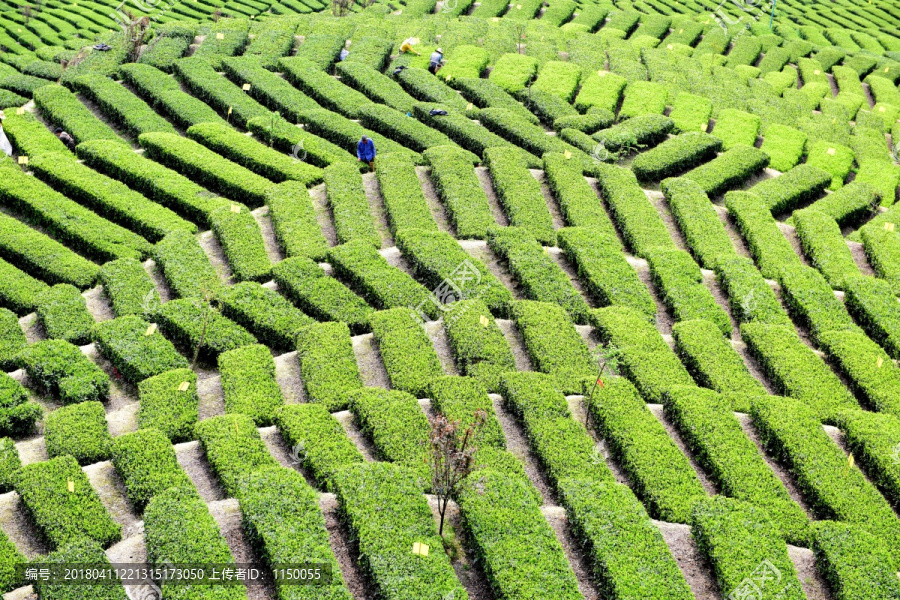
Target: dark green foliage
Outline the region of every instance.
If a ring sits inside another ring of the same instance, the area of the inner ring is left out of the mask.
[[[90,539],[105,548],[121,539],[121,526],[113,521],[76,459],[70,456],[60,456],[49,460],[26,465],[16,474],[14,486],[29,514],[54,549],[78,540]],[[70,493],[70,482],[74,484],[74,491]]]
[[[721,147],[721,140],[703,132],[690,132],[675,137],[644,153],[637,156],[632,164],[632,170],[639,181],[657,181],[667,177],[677,175],[711,159]]]
[[[303,182],[287,181],[269,190],[266,201],[279,246],[287,257],[302,256],[321,261],[327,256],[328,245],[319,226],[309,193]]]
[[[227,414],[240,414],[250,417],[257,426],[267,426],[273,423],[276,412],[284,403],[280,387],[275,376],[275,364],[270,351],[266,346],[255,344],[229,350],[219,355],[218,362]]]
[[[309,401],[322,404],[331,412],[343,410],[347,408],[347,394],[352,391],[361,388],[363,384],[353,349],[350,331],[346,324],[341,322],[312,323],[300,330],[297,341],[297,355],[300,362],[301,376]]]
[[[196,425],[195,432],[203,447],[210,465],[229,497],[235,497],[239,490],[240,481],[249,472],[262,467],[278,466],[277,462],[268,451],[251,417],[241,414],[226,414],[203,420]]]
[[[107,296],[111,302],[113,311],[117,317],[143,314],[146,307],[154,306],[160,302],[160,297],[151,278],[140,262],[134,259],[125,258],[105,263],[102,267],[100,273],[100,281]]]
[[[408,308],[396,308],[373,313],[370,318],[371,327],[393,388],[411,393],[417,397],[425,397],[432,379],[443,374],[439,359],[429,338],[416,313]]]
[[[94,320],[87,308],[86,302],[76,287],[68,284],[58,284],[40,293],[37,297],[37,314],[47,336],[52,339],[61,339],[77,345],[84,345],[90,341],[91,329],[94,325]]]
[[[204,359],[210,359],[222,352],[242,346],[256,343],[256,338],[244,328],[224,316],[204,302],[192,299],[182,299],[165,302],[152,316],[166,336],[182,347],[194,351],[199,347],[199,356]]]
[[[150,499],[161,492],[173,487],[191,489],[194,485],[178,463],[174,449],[169,439],[157,429],[147,428],[121,435],[112,440],[110,449],[113,464],[118,474],[124,482],[128,497],[138,511],[143,511]]]
[[[26,559],[16,547],[14,543],[9,539],[5,533],[0,532],[0,566],[0,592],[8,593],[21,586],[23,582],[17,575],[16,570],[20,564],[26,564]]]
[[[499,378],[502,373],[516,370],[515,360],[508,342],[490,312],[487,305],[479,297],[457,301],[446,312],[443,323],[455,360],[462,373],[478,380],[491,392],[496,392],[499,388]]]
[[[287,300],[276,292],[253,282],[243,282],[225,287],[217,297],[224,315],[245,328],[267,345],[280,350],[293,349],[298,332],[301,328],[315,321],[296,308]]]
[[[198,420],[199,404],[196,375],[191,369],[184,368],[172,370],[144,380],[137,385],[140,399],[140,411],[138,417],[138,426],[141,430],[151,428],[159,430],[174,443],[188,441],[194,438],[194,426]],[[184,390],[180,389],[184,383],[188,384]]]
[[[556,237],[551,217],[539,185],[522,162],[518,153],[508,148],[490,148],[485,153],[485,163],[490,170],[491,177],[499,199],[512,225],[525,228],[542,244],[554,245]]]
[[[876,537],[854,525],[832,521],[820,521],[813,526],[813,546],[817,564],[834,593],[836,600],[851,600],[857,598],[868,598],[872,600],[888,600],[900,597],[900,585],[895,575],[894,561],[887,547]]]
[[[51,458],[64,455],[70,455],[83,465],[99,462],[109,458],[111,440],[107,427],[103,405],[99,402],[90,401],[62,407],[46,415],[44,422],[44,437],[48,454]]]
[[[36,403],[28,400],[28,395],[24,387],[17,381],[5,373],[0,376],[0,435],[10,435],[15,436],[26,435],[33,430],[35,422],[43,416],[43,409]]]
[[[370,243],[376,248],[381,248],[381,238],[377,231],[371,214],[362,181],[356,166],[348,164],[341,163],[328,166],[324,171],[327,199],[334,218],[337,241],[342,244],[359,238]]]
[[[18,353],[27,346],[27,340],[23,331],[19,324],[18,317],[12,312],[6,309],[0,308],[0,369],[7,371],[11,371],[15,369],[15,358]]]
[[[230,207],[223,207],[213,210],[210,215],[211,228],[222,247],[235,278],[239,281],[264,281],[269,279],[272,265],[267,253],[261,231],[254,217],[245,206],[234,204]]]
[[[92,338],[100,351],[118,370],[126,381],[135,384],[149,377],[174,369],[187,367],[188,363],[175,349],[173,345],[155,330],[147,335],[151,325],[135,314],[110,320],[104,321],[94,326]]]
[[[162,267],[163,275],[177,297],[184,298],[203,298],[215,295],[221,285],[216,271],[195,237],[185,232],[173,232],[155,245],[155,260]]]
[[[730,216],[735,222],[741,234],[747,242],[750,252],[764,277],[771,279],[778,279],[782,268],[800,264],[800,261],[789,242],[780,231],[774,218],[760,197],[751,192],[728,192],[726,196],[726,204]]]
[[[64,583],[51,583],[38,580],[34,586],[35,591],[41,600],[128,600],[122,583],[107,581],[100,585],[75,585]],[[106,568],[111,568],[111,563],[100,545],[89,539],[83,538],[65,544],[49,555],[38,560],[42,563],[55,563],[59,566],[65,568],[77,564],[101,569]]]
[[[471,162],[463,151],[453,146],[435,146],[422,153],[431,166],[431,174],[441,198],[448,211],[458,239],[466,239],[471,238],[484,239],[487,229],[495,223],[487,197],[478,178],[472,168]]]
[[[57,398],[63,405],[94,400],[103,401],[108,397],[110,379],[101,369],[82,354],[79,348],[63,340],[45,340],[30,345],[19,353],[17,364],[27,372],[32,382],[43,392]]]

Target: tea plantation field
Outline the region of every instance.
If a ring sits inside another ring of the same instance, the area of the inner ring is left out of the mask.
[[[776,600],[900,600],[900,0],[778,1],[685,0],[129,0],[0,0],[0,123],[13,151],[0,155],[0,587],[4,600]],[[441,415],[465,428],[478,420],[473,470],[453,494],[441,536],[438,494],[429,468],[431,421]],[[167,564],[228,568],[234,585],[183,585],[153,576],[76,585],[43,578],[41,568]],[[292,566],[318,567],[331,576],[318,585],[283,585],[283,571]],[[356,154],[365,135],[378,152],[371,167]],[[252,586],[235,576],[250,564],[262,574]],[[444,64],[428,68],[437,48]]]

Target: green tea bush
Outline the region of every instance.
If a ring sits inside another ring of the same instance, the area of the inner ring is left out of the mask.
[[[421,397],[426,396],[432,379],[443,374],[441,364],[429,337],[420,322],[415,312],[408,308],[395,308],[371,314],[370,321],[372,331],[378,343],[379,350],[393,388]]]
[[[767,377],[780,393],[800,401],[822,421],[833,422],[837,413],[843,409],[857,409],[858,405],[853,397],[823,360],[816,355],[795,333],[786,327],[761,323],[744,323],[741,327],[741,337],[746,343],[751,354],[760,364]]]
[[[421,102],[431,102],[445,105],[457,111],[462,112],[466,109],[467,101],[439,79],[424,68],[407,68],[395,76],[409,95]],[[457,7],[462,6],[458,3]]]
[[[36,421],[43,416],[43,409],[35,402],[29,400],[25,388],[16,380],[4,373],[0,378],[0,435],[22,436],[31,432]],[[13,471],[11,467],[18,464],[18,454],[13,452],[5,455],[12,463],[8,471],[6,463],[0,470],[5,471],[5,477],[11,477]],[[0,485],[0,490],[4,486]]]
[[[223,123],[227,122],[215,110],[201,100],[182,91],[177,81],[159,70],[149,65],[133,63],[127,63],[120,68],[120,73],[131,86],[157,110],[169,118],[182,129],[186,129],[195,124],[207,122]]]
[[[681,178],[670,178],[662,181],[661,187],[678,226],[684,236],[692,253],[704,268],[713,268],[717,261],[736,255],[733,244],[708,197],[706,192],[693,176],[696,170]],[[715,158],[708,166],[716,162]]]
[[[329,491],[334,489],[334,478],[339,471],[346,466],[364,462],[363,456],[347,435],[340,423],[328,411],[324,405],[312,403],[286,405],[275,415],[278,428],[285,440],[296,452],[301,465],[322,488]]]
[[[264,107],[249,96],[238,86],[217,73],[217,68],[205,61],[194,56],[179,60],[174,63],[174,71],[178,80],[196,97],[208,104],[220,114],[227,114],[228,120],[241,127],[246,127],[247,120],[259,116],[265,116],[269,113]]]
[[[834,591],[837,600],[850,600],[857,597],[865,597],[874,600],[886,600],[900,594],[900,586],[894,574],[893,559],[887,546],[875,536],[851,524],[833,521],[820,521],[813,526],[813,539],[812,546],[816,556],[816,561],[824,577]]]
[[[2,568],[0,568],[0,590],[4,593],[8,593],[21,586],[25,582],[17,574],[17,569],[22,565],[27,564],[26,559],[4,532],[0,534],[0,558],[2,558]]]
[[[226,414],[203,420],[196,425],[195,432],[203,447],[211,467],[229,497],[236,497],[241,480],[249,473],[259,468],[280,466],[268,451],[251,417],[243,414]]]
[[[431,166],[431,174],[444,205],[447,209],[458,239],[478,238],[484,239],[488,227],[495,223],[487,197],[478,178],[472,169],[471,162],[467,157],[467,153],[454,146],[436,146],[425,151],[423,155]]]
[[[230,79],[240,84],[250,84],[250,88],[247,92],[250,97],[271,110],[277,111],[283,116],[294,122],[299,121],[298,116],[303,110],[320,108],[318,103],[296,88],[283,78],[264,67],[256,57],[249,58],[245,55],[244,57],[225,58],[222,62],[223,69]],[[248,120],[248,125],[253,121],[261,117],[253,117]],[[265,116],[261,120],[267,120]]]
[[[662,115],[665,110],[667,98],[667,92],[664,86],[658,83],[645,81],[631,81],[625,89],[623,101],[618,114],[618,120],[623,120],[644,115]]]
[[[117,317],[142,314],[145,307],[160,303],[160,298],[152,280],[140,262],[134,259],[121,259],[105,263],[102,267],[100,273],[100,281],[106,295],[110,300],[114,312]]]
[[[853,151],[848,147],[828,141],[819,141],[811,144],[808,150],[807,165],[825,170],[833,176],[828,189],[836,190],[843,186],[844,181],[849,173],[853,164],[854,158]]]
[[[153,313],[149,316],[155,320],[167,338],[186,349],[199,350],[199,356],[204,359],[211,359],[223,352],[239,347],[256,343],[256,338],[241,326],[225,317],[205,302],[194,299],[180,299],[164,303]]]
[[[741,186],[759,172],[766,168],[769,162],[769,156],[761,150],[747,145],[734,145],[724,153],[705,164],[695,168],[684,175],[684,179],[689,179],[699,184],[705,193],[711,196],[718,196],[730,189]]]
[[[95,74],[79,76],[73,80],[74,88],[96,104],[110,120],[134,137],[146,132],[154,131],[176,133],[174,127],[157,113],[145,102],[132,93],[128,89],[109,78]]]
[[[673,109],[668,117],[674,121],[676,129],[682,132],[697,131],[706,131],[713,108],[711,100],[707,98],[683,92],[679,92],[673,103]]]
[[[846,307],[855,320],[872,339],[877,342],[895,359],[900,358],[900,309],[892,299],[893,294],[890,283],[876,278],[859,276],[845,280],[845,303]]]
[[[488,79],[474,78],[454,78],[450,83],[462,93],[463,97],[479,109],[488,108],[502,109],[511,112],[522,120],[535,124],[539,122],[538,118],[523,106],[501,87]],[[471,108],[466,110],[471,113]],[[476,113],[480,116],[480,110]]]
[[[724,335],[729,336],[732,330],[731,322],[729,316],[716,302],[711,293],[704,284],[701,270],[688,253],[678,250],[660,249],[649,252],[647,256],[653,280],[662,297],[664,303],[677,321],[696,319],[704,319],[714,322]]]
[[[850,466],[846,455],[822,428],[813,410],[793,399],[767,396],[754,400],[753,422],[766,448],[795,474],[800,493],[808,503],[815,518],[840,520],[879,537],[891,551],[900,543],[900,526],[890,506],[857,467]]]
[[[73,456],[59,456],[49,460],[28,464],[16,473],[14,487],[31,517],[53,550],[79,540],[91,540],[105,548],[121,539],[121,525],[114,522],[76,460]]]
[[[536,75],[538,67],[538,61],[534,58],[525,54],[513,53],[505,53],[496,61],[490,74],[489,80],[509,93],[515,93],[523,90]]]
[[[861,236],[866,256],[876,275],[880,278],[887,280],[895,291],[900,287],[900,271],[897,267],[897,258],[900,254],[900,237],[895,232],[877,228],[870,225],[861,229]]]
[[[723,109],[718,113],[713,134],[721,140],[723,149],[728,150],[738,145],[754,147],[760,126],[760,118],[756,115],[732,109]]]
[[[140,407],[138,418],[138,426],[140,430],[152,428],[160,431],[174,443],[188,441],[194,438],[194,426],[198,420],[199,402],[197,387],[197,376],[192,370],[184,368],[169,371],[142,381],[138,384]],[[184,383],[188,384],[185,389],[181,389]]]
[[[697,502],[691,517],[691,530],[701,552],[710,560],[720,589],[725,591],[734,590],[733,594],[757,585],[767,593],[777,593],[779,598],[800,600],[806,597],[778,527],[764,508],[734,499],[717,496]],[[774,572],[778,572],[778,578],[774,579]],[[769,579],[765,581],[760,580],[767,575]]]
[[[324,170],[324,176],[327,200],[333,216],[337,243],[344,244],[357,238],[368,242],[377,249],[381,247],[381,238],[376,229],[366,197],[362,179],[357,168],[349,164],[340,163],[331,165]]]
[[[377,165],[376,174],[387,214],[392,233],[396,234],[400,229],[413,228],[436,231],[437,227],[426,200],[412,160],[406,156],[398,154],[380,154],[376,159]]]
[[[30,276],[4,260],[0,259],[0,304],[11,310],[17,315],[24,315],[35,311],[37,304],[36,297],[48,288],[47,284]],[[82,260],[86,265],[92,264],[71,252],[70,256]],[[60,263],[65,262],[65,258],[60,256]],[[0,219],[0,231],[4,222]],[[59,246],[62,251],[66,252],[65,247]],[[50,242],[49,238],[42,238]],[[14,222],[11,218],[9,222]]]
[[[588,109],[588,113],[583,115],[579,114],[557,117],[552,124],[555,131],[560,132],[564,129],[571,128],[589,134],[593,134],[600,130],[611,126],[615,121],[615,115],[611,111],[598,107],[593,107]]]
[[[721,141],[715,137],[702,132],[692,132],[679,135],[636,157],[632,164],[632,170],[639,181],[657,181],[667,177],[677,175],[701,164],[712,158],[721,147]]]
[[[621,96],[627,84],[627,80],[619,75],[605,71],[600,71],[596,74],[591,74],[583,80],[581,88],[573,103],[582,114],[591,108],[598,107],[614,113],[618,107]]]
[[[299,182],[291,181],[277,185],[268,192],[266,201],[278,244],[286,256],[303,256],[322,261],[327,255],[328,245],[319,227],[315,211],[306,186]]]
[[[549,303],[525,300],[514,302],[511,306],[512,317],[524,340],[525,347],[536,369],[555,378],[560,389],[565,393],[580,393],[583,379],[592,378],[596,370],[589,349],[584,341],[575,329],[569,316],[563,307]]]
[[[592,136],[594,140],[600,143],[604,149],[611,153],[630,152],[640,148],[654,146],[667,138],[668,133],[674,129],[674,123],[670,118],[659,115],[643,115],[625,121],[605,130],[601,130]]]
[[[355,118],[357,109],[371,102],[366,96],[329,75],[309,58],[298,55],[293,57],[286,57],[279,60],[279,65],[286,79],[292,84],[313,99],[325,109],[332,110],[350,118]]]
[[[218,364],[224,396],[225,410],[226,414],[240,414],[250,417],[257,426],[268,426],[273,423],[276,412],[285,403],[276,377],[275,363],[267,346],[256,344],[237,348],[221,353],[218,358]]]
[[[5,115],[3,126],[5,133],[19,154],[31,157],[35,157],[45,153],[56,152],[63,152],[67,150],[66,146],[41,123],[34,114],[25,111],[22,115],[14,114]],[[8,87],[8,79],[3,79],[3,86]]]
[[[50,339],[60,339],[78,345],[84,345],[90,342],[91,335],[91,329],[94,325],[94,318],[88,310],[86,302],[76,287],[69,284],[58,284],[40,293],[36,298],[38,319]]]
[[[173,446],[167,437],[157,429],[149,428],[120,435],[111,441],[110,450],[112,461],[117,473],[123,480],[128,497],[137,510],[142,512],[151,498],[163,491],[173,487],[191,489],[193,485],[190,479],[179,465]]]
[[[173,369],[188,367],[187,361],[176,351],[174,346],[157,331],[153,331],[148,335],[150,325],[137,315],[128,315],[96,324],[93,328],[92,338],[99,350],[116,368],[126,381],[136,384],[145,379]]]
[[[364,94],[372,102],[387,106],[404,113],[411,111],[415,99],[404,91],[400,84],[368,65],[352,61],[342,61],[337,64],[335,70],[341,81]],[[360,108],[371,108],[371,104]]]
[[[51,598],[63,600],[75,600],[81,598],[90,598],[94,600],[127,600],[128,597],[122,584],[117,581],[107,581],[98,585],[74,586],[70,584],[62,583],[55,584],[40,580],[35,582],[34,588],[38,598]],[[59,568],[65,568],[70,565],[78,564],[100,569],[109,569],[113,566],[101,547],[94,541],[83,538],[64,544],[54,552],[41,559],[41,563],[50,563]]]
[[[177,297],[184,298],[201,298],[216,294],[221,286],[217,272],[194,236],[186,232],[176,232],[168,235],[155,245],[155,257],[157,264],[161,267],[166,281]]]
[[[412,472],[392,464],[382,463],[366,463],[346,467],[338,472],[334,479],[335,491],[345,519],[357,542],[363,567],[381,596],[388,600],[428,597],[432,595],[443,597],[451,593],[455,599],[466,600],[468,595],[457,579],[446,553],[442,549],[431,510]],[[414,543],[424,543],[430,547],[428,556],[413,555],[411,551]]]
[[[766,180],[753,186],[751,190],[774,215],[790,211],[796,207],[819,197],[829,185],[831,177],[827,172],[808,164],[795,167],[781,176]]]
[[[835,296],[831,288],[818,270],[801,265],[782,269],[780,280],[782,301],[795,319],[809,329],[814,339],[818,340],[821,334],[834,330],[859,330],[853,321],[840,299]]]
[[[90,140],[101,139],[116,143],[125,143],[111,128],[94,115],[90,110],[79,101],[75,95],[61,85],[53,84],[35,89],[33,99],[45,120],[65,130],[79,143]]]
[[[382,134],[410,149],[419,152],[435,147],[449,145],[454,145],[452,140],[445,134],[424,124],[418,120],[409,118],[409,113],[404,113],[383,105],[375,104],[369,104],[358,109],[359,122],[365,127]],[[475,164],[480,161],[476,155],[463,151],[471,164]]]
[[[578,149],[552,136],[548,136],[540,126],[525,121],[514,112],[503,108],[488,108],[479,111],[479,121],[489,130],[517,146],[521,147],[537,156],[541,156],[547,152],[569,152],[583,159]],[[485,152],[486,160],[489,154]]]
[[[108,431],[103,405],[95,400],[66,406],[47,414],[44,420],[44,438],[48,454],[51,458],[66,455],[74,457],[79,463],[84,465],[107,460],[110,456],[111,437]]]
[[[775,295],[751,260],[740,256],[719,259],[714,266],[718,280],[728,296],[732,314],[736,321],[743,323],[753,321],[776,325],[785,325],[792,326],[792,322]]]
[[[329,249],[329,256],[335,275],[366,300],[368,304],[380,309],[404,307],[420,307],[430,317],[435,318],[439,311],[432,300],[430,292],[406,273],[392,266],[368,242],[357,240]]]
[[[551,216],[538,183],[523,164],[519,155],[515,151],[505,148],[490,148],[485,153],[485,163],[489,169],[498,197],[513,226],[527,229],[541,244],[554,245],[556,237]]]
[[[800,261],[789,242],[781,232],[774,218],[760,197],[751,192],[727,192],[725,199],[729,214],[736,224],[762,274],[767,278],[776,279],[780,276],[781,268],[800,265]]]
[[[254,217],[245,206],[234,204],[229,207],[220,207],[210,213],[211,228],[221,245],[236,280],[241,281],[264,281],[270,278],[272,265],[267,253],[260,228]]]
[[[842,289],[845,278],[858,276],[860,272],[844,239],[837,223],[829,216],[811,208],[794,212],[793,220],[804,252],[814,267],[818,269],[833,288]]]
[[[615,235],[615,229],[596,193],[590,186],[581,174],[582,170],[580,166],[558,153],[548,153],[543,156],[544,169],[548,184],[559,206],[567,225],[577,227],[589,227],[608,235]]]
[[[900,373],[884,350],[861,331],[828,331],[820,336],[820,343],[827,357],[849,381],[849,385],[861,402],[879,412],[900,416],[900,403],[897,398],[900,391]]]
[[[479,298],[462,299],[451,305],[445,315],[443,326],[448,338],[456,363],[462,373],[480,381],[489,391],[494,392],[498,390],[500,374],[515,370],[515,361],[510,346],[483,300]],[[436,394],[434,382],[432,384],[432,395]]]
[[[30,345],[18,354],[17,361],[19,367],[24,369],[38,389],[65,404],[71,404],[87,401],[103,401],[108,397],[110,378],[96,365],[83,355],[77,346],[63,340],[44,340]]]
[[[530,89],[548,92],[568,103],[572,101],[578,88],[582,72],[581,67],[573,63],[558,61],[549,61],[542,65],[535,81]]]
[[[304,388],[310,401],[323,404],[331,412],[347,409],[347,393],[363,387],[352,344],[349,328],[342,322],[313,323],[301,329],[297,341],[297,351]]]
[[[607,381],[590,401],[589,412],[618,462],[631,479],[636,494],[648,508],[651,517],[665,521],[688,523],[694,503],[706,497],[704,489],[688,460],[668,435],[664,427],[649,410],[635,388],[625,378],[614,378]]]
[[[837,222],[840,227],[856,225],[872,214],[879,202],[880,195],[878,190],[872,185],[855,180],[837,191],[811,204],[808,209],[829,217]]]

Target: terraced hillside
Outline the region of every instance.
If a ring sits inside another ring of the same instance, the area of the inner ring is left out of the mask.
[[[130,3],[0,0],[0,108],[13,155],[0,152],[0,588],[6,599],[551,600],[900,599],[900,204],[900,2],[840,0],[823,5],[660,0],[577,2],[573,0],[360,2],[327,6],[319,0],[205,0]],[[183,586],[155,581],[80,587],[26,578],[24,566],[49,563],[254,563],[265,573],[261,585]],[[481,417],[472,472],[451,501],[443,536],[428,462],[430,425],[437,414],[466,426]],[[333,575],[326,586],[276,586],[276,568],[302,563],[325,564]],[[374,172],[355,155],[363,134],[376,144]],[[430,74],[429,54],[441,47],[445,66]]]

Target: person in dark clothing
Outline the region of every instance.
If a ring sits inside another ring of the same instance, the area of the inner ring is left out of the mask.
[[[442,66],[443,60],[443,52],[441,48],[437,48],[436,51],[431,54],[430,59],[430,63],[428,69],[432,74],[436,74],[437,70]]]
[[[359,161],[368,163],[371,171],[374,171],[374,160],[376,156],[376,149],[373,141],[363,134],[357,146],[357,156]]]
[[[76,147],[76,143],[72,136],[60,128],[56,128],[55,133],[58,139],[64,143],[69,150],[74,152]]]

